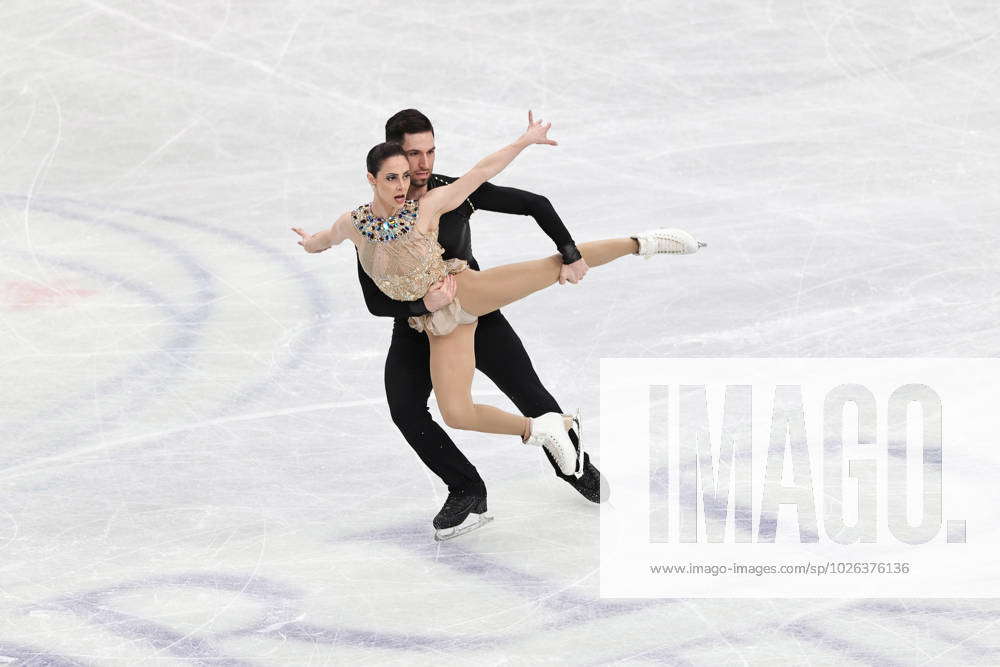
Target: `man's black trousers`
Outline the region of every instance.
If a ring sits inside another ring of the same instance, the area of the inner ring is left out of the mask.
[[[432,387],[429,362],[429,345],[426,333],[415,332],[404,320],[396,319],[394,325],[391,343],[386,360],[384,377],[387,400],[393,421],[425,465],[444,481],[450,492],[485,494],[485,484],[475,468],[439,424],[432,419],[427,404]],[[549,392],[543,387],[519,338],[500,311],[495,311],[479,318],[475,338],[476,367],[493,381],[525,416],[536,417],[548,412],[563,412]]]

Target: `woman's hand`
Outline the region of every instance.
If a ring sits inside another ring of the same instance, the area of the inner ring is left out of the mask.
[[[511,144],[485,157],[463,176],[450,184],[432,189],[421,198],[420,217],[431,216],[453,210],[463,202],[481,185],[498,174],[519,154],[528,146],[532,144],[558,145],[556,141],[548,138],[547,133],[551,127],[551,123],[534,122],[533,114],[529,111],[529,124],[527,130]]]
[[[295,233],[299,234],[302,239],[297,243],[301,246],[309,253],[318,253],[329,249],[330,245],[325,237],[329,235],[320,233],[309,235],[300,228],[291,228]]]
[[[544,123],[540,120],[535,123],[532,112],[529,109],[528,116],[529,124],[527,129],[520,139],[528,144],[535,144],[558,145],[557,142],[547,137],[547,133],[551,127],[551,123]]]

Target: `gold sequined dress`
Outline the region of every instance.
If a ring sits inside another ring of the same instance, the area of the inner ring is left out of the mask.
[[[459,259],[442,259],[443,249],[434,237],[421,233],[416,227],[419,203],[408,199],[399,212],[387,218],[376,217],[372,212],[370,204],[362,205],[352,212],[354,227],[360,236],[355,241],[358,246],[360,263],[363,269],[383,293],[395,300],[411,301],[423,298],[431,286],[449,274],[455,274],[468,269],[467,261]],[[409,325],[416,330],[436,335],[448,335],[459,325],[475,322],[477,318],[462,309],[459,299],[455,298],[450,304],[430,314],[408,318]]]

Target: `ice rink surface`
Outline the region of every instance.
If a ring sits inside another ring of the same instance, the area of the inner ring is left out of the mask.
[[[393,111],[417,106],[435,121],[439,173],[456,175],[521,132],[527,108],[552,123],[559,148],[533,147],[494,181],[548,195],[578,242],[665,225],[689,229],[711,245],[693,257],[620,262],[505,309],[544,382],[566,409],[583,408],[595,460],[614,442],[598,442],[598,367],[601,357],[997,356],[1000,309],[1000,9],[992,0],[736,0],[601,3],[369,2],[174,0],[2,0],[0,24],[0,663],[41,665],[204,664],[670,664],[697,665],[1000,664],[1000,603],[993,600],[601,600],[598,595],[598,511],[555,477],[539,455],[504,437],[452,432],[489,484],[492,525],[438,546],[429,523],[446,495],[389,421],[381,375],[392,322],[366,312],[349,246],[307,256],[288,227],[317,231],[369,197],[362,159]],[[473,217],[474,250],[483,267],[552,253],[552,244],[531,219],[480,212]],[[483,402],[511,405],[479,376],[473,389]]]

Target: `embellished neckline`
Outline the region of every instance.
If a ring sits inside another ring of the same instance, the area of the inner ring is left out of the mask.
[[[406,234],[414,228],[417,218],[417,202],[413,200],[407,200],[399,211],[387,217],[376,216],[373,212],[371,203],[363,205],[357,209],[355,216],[355,226],[362,235],[372,241],[385,242],[393,240]]]

